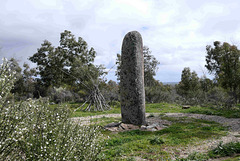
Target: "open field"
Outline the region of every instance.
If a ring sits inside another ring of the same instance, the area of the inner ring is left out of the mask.
[[[240,118],[240,105],[237,106],[235,110],[220,109],[211,107],[207,107],[193,106],[191,108],[187,109],[182,109],[182,106],[174,104],[162,103],[155,103],[153,104],[146,104],[146,113],[190,113],[203,114],[210,115],[214,115],[223,116],[229,118]],[[90,111],[91,112],[87,111],[86,112],[82,111],[79,110],[73,113],[72,117],[79,117],[92,116],[106,114],[114,114],[121,113],[120,108],[119,106],[116,106],[111,109],[112,110],[100,112]],[[73,109],[78,107],[82,104],[65,104],[68,106]]]
[[[112,132],[102,129],[105,141],[104,149],[101,154],[99,159],[106,160],[184,160],[183,158],[187,158],[186,160],[209,160],[215,157],[221,157],[224,155],[218,155],[210,153],[212,149],[222,144],[240,141],[240,132],[237,124],[237,129],[233,130],[227,122],[232,122],[232,120],[240,122],[240,110],[230,111],[221,109],[221,110],[208,107],[192,107],[188,109],[183,109],[180,105],[161,103],[159,104],[147,104],[146,107],[147,118],[150,119],[162,120],[172,122],[163,129],[159,131],[146,131],[136,130],[120,132]],[[120,107],[111,108],[113,110],[102,112],[88,112],[76,111],[71,117],[81,117],[83,121],[89,120],[91,124],[98,125],[102,127],[113,122],[121,122],[120,113]],[[239,160],[239,155],[231,158],[223,158],[229,160]],[[68,106],[74,108],[78,107],[78,104],[69,104]]]

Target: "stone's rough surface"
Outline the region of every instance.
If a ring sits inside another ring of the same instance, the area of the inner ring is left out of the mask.
[[[127,34],[124,38],[122,45],[121,62],[120,85],[121,104],[121,108],[122,122],[128,124],[141,125],[146,124],[145,117],[145,102],[144,79],[144,68],[143,47],[142,38],[139,32],[133,31]]]

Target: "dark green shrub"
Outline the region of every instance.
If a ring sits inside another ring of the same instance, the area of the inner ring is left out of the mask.
[[[222,142],[220,142],[218,146],[212,150],[210,151],[209,152],[209,156],[212,158],[218,157],[233,156],[235,154],[240,153],[240,142],[231,142],[226,144],[222,144]]]
[[[156,137],[149,139],[149,143],[153,145],[159,145],[164,143],[164,141],[159,137]]]
[[[199,152],[193,152],[195,153],[191,153],[190,156],[189,154],[187,158],[182,158],[176,160],[178,161],[206,161],[210,158],[206,155],[208,154],[197,153]]]

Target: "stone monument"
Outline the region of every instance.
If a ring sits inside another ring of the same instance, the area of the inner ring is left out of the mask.
[[[144,68],[143,47],[142,38],[139,32],[133,31],[126,34],[123,40],[122,46],[121,59],[120,85],[121,104],[121,108],[122,122],[127,124],[142,125],[146,124],[145,113],[145,101],[144,78]]]

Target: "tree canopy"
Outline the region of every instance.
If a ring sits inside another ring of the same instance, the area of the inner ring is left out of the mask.
[[[194,92],[195,92],[200,88],[199,77],[198,77],[196,72],[194,70],[192,73],[189,67],[185,67],[182,72],[181,76],[181,80],[177,86],[177,91],[180,95],[187,96],[188,96]]]
[[[93,64],[96,53],[94,49],[90,48],[89,50],[87,42],[79,36],[77,40],[74,35],[69,31],[65,30],[64,32],[60,34],[60,45],[57,47],[52,46],[51,42],[45,40],[41,45],[41,46],[34,55],[28,59],[37,64],[37,73],[41,76],[41,80],[46,87],[51,86],[55,86],[57,87],[63,84],[71,84],[69,85],[79,84],[80,81],[85,81],[87,76],[93,79],[97,79],[101,75],[102,71],[101,72],[102,66],[98,67]]]
[[[230,45],[230,44],[226,42],[222,43],[218,41],[213,42],[214,46],[213,48],[211,45],[207,45],[206,49],[207,53],[206,59],[206,63],[205,67],[208,69],[209,73],[214,75],[216,80],[217,80],[219,85],[220,85],[224,88],[227,89],[232,92],[236,100],[240,97],[238,92],[240,88],[240,50],[234,45]]]

